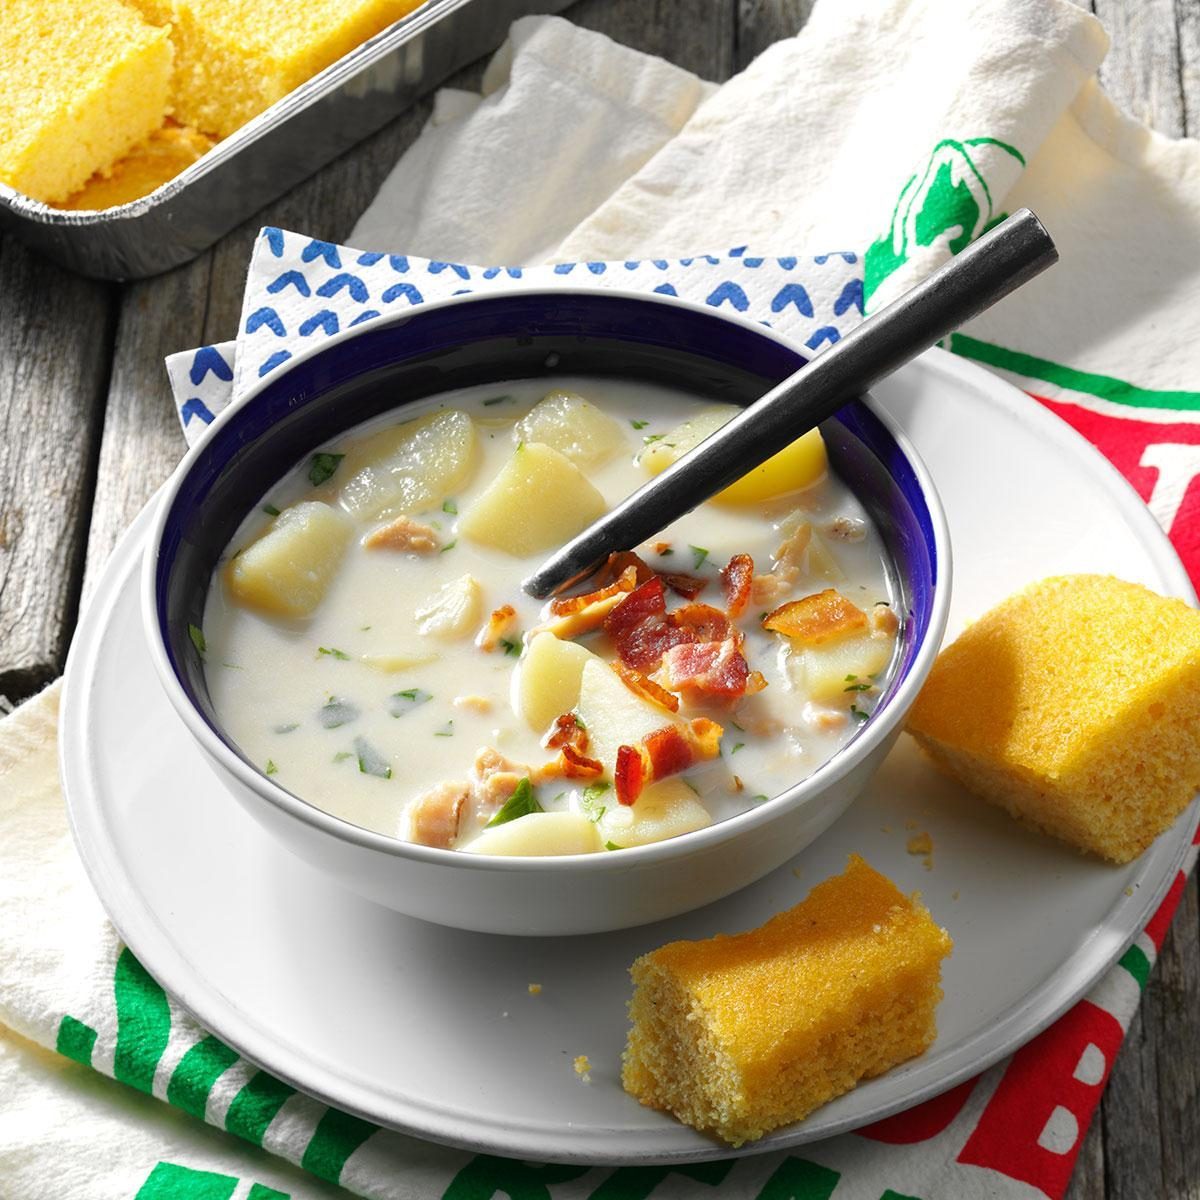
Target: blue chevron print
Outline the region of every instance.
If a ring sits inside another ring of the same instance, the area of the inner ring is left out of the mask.
[[[355,249],[268,227],[258,238],[248,277],[238,342],[174,356],[167,361],[180,419],[190,440],[200,437],[209,420],[238,395],[291,358],[300,347],[415,305],[498,288],[576,286],[629,288],[709,306],[779,330],[812,353],[836,342],[862,318],[863,283],[860,257],[851,251],[832,251],[812,257],[757,254],[752,246],[737,246],[723,255],[701,254],[672,262],[666,259],[569,262],[537,268],[482,266]]]

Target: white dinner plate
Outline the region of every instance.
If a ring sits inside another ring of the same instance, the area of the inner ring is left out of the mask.
[[[112,557],[72,648],[61,722],[62,764],[71,820],[85,864],[118,930],[148,971],[197,1019],[252,1062],[328,1103],[405,1132],[490,1153],[559,1162],[666,1163],[728,1157],[731,1151],[627,1097],[619,1080],[632,959],[665,941],[747,929],[800,899],[857,851],[906,891],[918,889],[956,944],[945,970],[938,1039],[928,1052],[736,1154],[781,1149],[855,1128],[937,1094],[1017,1049],[1075,1001],[1128,946],[1164,895],[1190,843],[1200,806],[1196,804],[1135,863],[1114,868],[1025,830],[936,774],[903,737],[861,800],[792,863],[731,898],[669,922],[617,933],[550,940],[504,938],[441,928],[393,913],[342,890],[282,849],[225,793],[160,691],[141,633],[136,570],[148,523],[143,513]],[[967,363],[935,350],[880,387],[875,395],[909,433],[932,472],[949,515],[956,564],[950,638],[969,619],[1023,584],[1049,574],[1108,572],[1195,602],[1186,575],[1166,539],[1126,482],[1072,430],[1009,385]],[[929,831],[935,844],[931,871],[905,849],[913,830]],[[577,1054],[590,1057],[592,1083],[582,1083],[572,1068]]]

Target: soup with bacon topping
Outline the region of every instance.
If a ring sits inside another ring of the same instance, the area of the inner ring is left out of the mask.
[[[245,756],[295,795],[354,824],[431,847],[504,856],[610,852],[688,833],[762,803],[807,776],[842,747],[869,716],[892,668],[899,620],[883,544],[859,502],[829,469],[819,433],[810,433],[635,551],[617,555],[578,593],[543,605],[523,594],[519,583],[546,555],[730,418],[738,410],[632,382],[572,377],[548,393],[543,380],[449,393],[360,427],[319,449],[272,489],[241,526],[211,584],[202,629],[194,629],[216,713]]]

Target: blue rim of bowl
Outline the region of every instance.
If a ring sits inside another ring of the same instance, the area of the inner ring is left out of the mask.
[[[489,307],[551,302],[569,323],[569,304],[631,304],[664,319],[676,317],[756,336],[764,350],[791,360],[781,377],[807,360],[803,350],[766,325],[676,297],[612,288],[557,287],[548,289],[512,288],[439,300],[342,331],[294,355],[219,415],[200,442],[190,449],[164,487],[147,544],[142,574],[142,621],[158,678],[177,713],[204,751],[244,786],[288,815],[341,840],[398,857],[475,870],[591,870],[630,865],[633,854],[643,863],[677,857],[733,837],[737,832],[774,819],[781,808],[797,806],[846,775],[901,722],[933,664],[945,630],[949,609],[951,573],[950,536],[936,487],[908,438],[890,417],[875,408],[868,394],[844,407],[834,419],[873,450],[917,517],[916,550],[924,549],[930,577],[917,579],[913,597],[924,625],[908,643],[875,710],[846,745],[801,781],[754,808],[676,838],[608,853],[534,857],[472,855],[423,846],[361,827],[328,813],[287,790],[253,766],[196,704],[184,683],[181,665],[171,651],[165,586],[179,541],[180,510],[197,498],[197,481],[208,484],[223,470],[231,453],[259,436],[245,437],[242,428],[262,406],[278,408],[264,428],[272,427],[278,415],[301,408],[323,395],[326,388],[297,389],[296,375],[338,354],[348,342],[364,343],[407,326],[451,315],[448,326],[462,326],[465,317],[486,328]],[[452,349],[462,344],[461,333],[432,345],[428,342],[380,359],[380,367],[436,349]],[[663,348],[663,339],[647,333],[649,322],[643,317],[624,326],[621,339]],[[729,360],[699,338],[693,352],[728,366]],[[492,337],[505,332],[493,325],[487,330]],[[589,327],[587,336],[605,336]]]

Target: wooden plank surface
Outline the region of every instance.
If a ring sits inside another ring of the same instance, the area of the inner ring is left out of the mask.
[[[8,236],[0,244],[0,694],[16,702],[60,673],[75,616],[95,461],[112,349],[112,319],[116,289],[111,285],[79,278],[47,262]]]
[[[398,156],[416,136],[429,111],[423,103],[243,225],[195,262],[157,279],[122,287],[73,278],[6,240],[0,242],[0,692],[18,700],[59,671],[82,586],[89,589],[122,529],[175,465],[182,449],[160,361],[168,351],[234,336],[248,251],[259,226],[269,222],[341,241]],[[1193,878],[1085,1146],[1069,1194],[1073,1200],[1200,1200],[1200,916]],[[796,33],[816,0],[580,0],[567,14],[578,23],[718,81],[741,69],[775,40]],[[1200,0],[1080,0],[1104,19],[1115,43],[1101,75],[1105,87],[1124,108],[1169,135],[1200,134]],[[479,81],[479,64],[451,82],[468,88]]]

